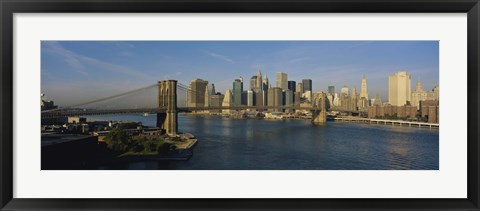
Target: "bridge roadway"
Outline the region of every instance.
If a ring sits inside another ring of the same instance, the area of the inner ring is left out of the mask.
[[[167,108],[135,108],[133,109],[88,109],[62,110],[60,109],[56,110],[52,110],[42,111],[41,118],[49,118],[71,116],[99,115],[117,114],[138,113],[165,113]],[[234,110],[257,109],[286,109],[309,110],[319,110],[319,108],[313,107],[284,106],[264,106],[260,107],[254,106],[223,106],[219,107],[178,107],[176,112],[187,112],[209,110]]]
[[[402,125],[415,126],[422,127],[439,128],[439,124],[437,123],[416,122],[399,120],[376,119],[374,119],[356,117],[335,117],[334,120],[337,121],[344,121],[357,122],[361,122],[373,124],[396,125]]]

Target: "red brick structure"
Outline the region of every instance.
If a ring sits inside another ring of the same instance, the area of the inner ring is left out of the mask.
[[[392,116],[396,115],[398,117],[403,118],[408,117],[412,118],[416,117],[417,113],[417,109],[416,106],[407,105],[401,106],[396,106],[388,105],[382,106],[376,105],[378,106],[372,106],[368,107],[368,118],[382,117],[387,116]]]
[[[421,117],[427,117],[429,123],[439,123],[439,101],[437,100],[427,100],[425,101],[420,101],[420,111]]]

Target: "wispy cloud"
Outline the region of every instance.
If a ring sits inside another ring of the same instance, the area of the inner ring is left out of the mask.
[[[121,41],[105,41],[107,42],[102,42],[103,45],[106,46],[107,49],[111,49],[115,51],[119,56],[128,57],[132,57],[134,54],[135,53],[131,50],[135,49],[135,45],[129,42]]]
[[[85,56],[69,50],[63,47],[59,42],[51,41],[46,41],[41,44],[45,46],[42,49],[43,53],[48,53],[53,54],[62,58],[68,64],[70,68],[76,72],[86,76],[89,74],[87,66],[90,66],[97,71],[97,70],[114,72],[116,74],[122,74],[130,76],[137,77],[143,79],[149,79],[149,76],[139,71],[137,71],[125,66],[104,61],[100,60],[96,58]]]
[[[206,51],[208,52],[205,53],[211,57],[222,60],[226,62],[233,63],[233,60],[227,56],[223,55],[210,52]]]
[[[43,48],[42,47],[43,52],[48,53],[50,53],[63,57],[64,62],[68,64],[70,66],[72,70],[80,74],[85,76],[89,74],[86,72],[86,68],[75,53],[64,48],[57,42],[53,42],[47,41],[46,42],[42,42]]]

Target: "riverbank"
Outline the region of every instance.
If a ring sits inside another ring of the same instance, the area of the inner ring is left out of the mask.
[[[327,122],[345,122],[357,124],[381,125],[396,126],[402,126],[416,128],[426,128],[439,129],[439,124],[437,123],[420,122],[410,121],[397,120],[387,119],[373,119],[365,118],[354,116],[327,116]],[[297,120],[307,120],[311,121],[311,117],[301,116],[295,116],[287,114],[279,113],[265,113],[265,116],[252,118],[247,117],[245,118],[241,118],[233,117],[227,114],[220,114],[198,113],[189,113],[188,115],[204,117],[210,117],[215,116],[227,119],[238,120],[256,119],[268,121],[274,121]]]

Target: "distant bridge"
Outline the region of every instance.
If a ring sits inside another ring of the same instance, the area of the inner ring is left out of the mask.
[[[339,121],[357,122],[361,122],[373,124],[395,125],[398,125],[403,126],[401,125],[409,126],[426,127],[435,128],[439,128],[439,124],[437,123],[418,122],[410,121],[397,120],[377,119],[362,118],[354,117],[335,117],[334,120]]]
[[[253,109],[261,111],[269,109],[292,109],[311,110],[313,115],[312,122],[326,122],[326,97],[324,93],[316,101],[315,106],[308,107],[300,106],[280,106],[262,105],[248,106],[244,105],[193,107],[177,107],[177,89],[188,92],[198,94],[199,92],[195,90],[192,90],[185,85],[179,83],[175,80],[165,80],[143,88],[112,96],[84,103],[71,106],[64,108],[42,111],[42,118],[49,118],[71,116],[102,115],[113,114],[140,113],[157,113],[157,126],[163,129],[165,129],[168,134],[176,134],[178,129],[178,112],[188,112],[208,110],[238,110]],[[157,100],[157,105],[153,108],[136,108],[116,109],[114,108],[102,109],[80,108],[83,106],[111,100],[125,96],[131,96],[138,92],[153,87],[158,87]]]
[[[134,108],[130,109],[88,109],[62,110],[58,110],[47,112],[42,113],[42,118],[47,118],[69,116],[76,116],[99,115],[119,114],[138,113],[164,113],[168,110],[165,108]],[[308,110],[319,110],[318,108],[310,107],[288,106],[261,106],[263,107],[253,106],[211,106],[207,107],[177,107],[177,113],[184,113],[196,111],[219,110],[240,110],[253,109],[261,110],[274,109],[285,109]]]

